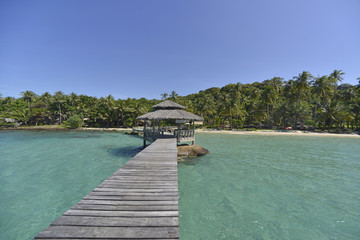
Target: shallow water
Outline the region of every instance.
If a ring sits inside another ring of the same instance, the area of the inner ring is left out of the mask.
[[[211,153],[198,159],[191,164],[179,164],[180,214],[180,239],[342,239],[360,239],[360,139],[345,138],[293,136],[268,136],[209,134],[204,133],[197,135],[197,143],[209,149]]]
[[[137,138],[118,133],[83,132],[73,131],[0,131],[0,239],[13,240],[24,240],[31,239],[67,210],[79,201],[95,187],[119,168],[135,154],[141,144],[141,140]]]
[[[360,239],[360,139],[350,138],[342,138],[294,136],[266,136],[211,134],[197,134],[197,143],[209,149],[211,153],[188,163],[179,165],[180,217],[180,237],[185,240],[196,239]],[[142,139],[117,133],[112,133],[65,131],[0,131],[0,239],[15,240],[24,240],[31,239],[81,199],[95,187],[119,168],[137,152],[142,144]]]

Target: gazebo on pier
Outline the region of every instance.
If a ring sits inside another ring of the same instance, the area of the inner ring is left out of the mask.
[[[195,121],[203,121],[203,118],[197,115],[184,111],[185,107],[172,101],[167,100],[165,101],[153,106],[153,111],[137,117],[137,120],[144,120],[144,127],[143,131],[144,135],[144,148],[146,145],[146,141],[152,142],[159,138],[172,137],[176,137],[178,143],[183,142],[190,141],[195,145]],[[172,123],[176,123],[178,126],[161,126],[160,123],[162,121]]]

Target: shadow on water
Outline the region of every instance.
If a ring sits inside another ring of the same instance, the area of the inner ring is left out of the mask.
[[[126,146],[128,147],[120,147],[114,148],[110,148],[106,151],[111,155],[117,157],[133,157],[143,149],[142,147],[138,147],[134,148],[135,147]]]

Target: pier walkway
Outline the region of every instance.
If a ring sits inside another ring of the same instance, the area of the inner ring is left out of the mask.
[[[178,202],[177,148],[176,138],[168,138],[166,139],[159,139],[139,153],[87,195],[78,203],[56,220],[42,232],[35,237],[35,239],[146,239],[179,239]]]

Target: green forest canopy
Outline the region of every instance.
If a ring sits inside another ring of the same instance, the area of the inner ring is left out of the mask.
[[[256,128],[283,129],[290,126],[294,129],[323,130],[358,130],[360,117],[360,77],[358,86],[354,86],[346,83],[342,84],[344,72],[335,69],[330,75],[315,77],[305,71],[291,79],[286,81],[278,76],[262,82],[255,82],[251,84],[229,84],[221,88],[215,87],[185,96],[180,96],[174,91],[169,94],[165,93],[161,95],[162,100],[169,99],[187,107],[187,110],[203,117],[205,126],[219,128]],[[5,118],[15,119],[25,125],[45,125],[60,124],[67,120],[73,115],[81,116],[86,126],[93,127],[133,127],[139,125],[137,117],[151,110],[151,107],[161,101],[155,99],[149,100],[144,98],[138,99],[129,98],[116,100],[111,95],[99,98],[83,95],[78,95],[74,93],[66,94],[60,91],[51,94],[47,92],[39,95],[31,91],[21,92],[21,98],[5,97],[0,97],[0,125],[6,125]]]

